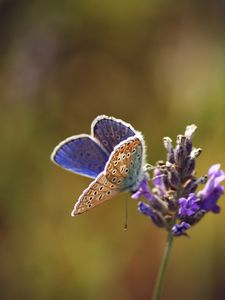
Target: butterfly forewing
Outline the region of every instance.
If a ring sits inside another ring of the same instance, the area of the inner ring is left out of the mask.
[[[120,192],[120,191],[117,186],[113,184],[106,178],[105,174],[102,173],[96,178],[82,194],[75,205],[74,210],[73,210],[71,215],[74,216],[80,214],[89,210],[93,208],[107,200],[111,199],[114,196]]]
[[[143,147],[142,140],[137,137],[129,138],[125,143],[121,143],[119,147],[115,150],[115,154],[112,155],[112,163],[120,174],[120,180],[122,183],[121,189],[124,191],[130,190],[134,190],[142,178],[144,173],[142,169],[143,165]]]
[[[76,204],[72,213],[72,217],[73,216],[80,214],[110,199],[114,196],[120,192],[126,191],[133,190],[139,182],[142,175],[143,175],[142,164],[143,147],[142,142],[139,137],[132,137],[119,144],[112,153],[105,167],[105,169],[90,185],[82,194],[78,200]]]

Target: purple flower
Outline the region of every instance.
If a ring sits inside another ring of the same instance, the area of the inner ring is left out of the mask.
[[[150,217],[154,224],[155,224],[160,227],[165,227],[165,222],[161,214],[155,210],[154,210],[147,204],[141,201],[138,204],[138,211],[143,214],[149,217]]]
[[[143,214],[147,216],[151,217],[153,216],[153,212],[148,204],[145,203],[141,201],[138,203],[138,211]]]
[[[131,197],[133,198],[131,199],[137,199],[141,197],[142,196],[146,198],[146,199],[150,201],[154,201],[155,199],[155,198],[150,189],[148,184],[148,180],[146,179],[144,179],[140,184],[138,190],[134,193],[133,193]]]
[[[189,229],[191,227],[190,224],[189,224],[185,222],[180,222],[182,223],[176,224],[172,227],[171,231],[173,234],[173,235],[177,236],[184,235],[187,229]]]
[[[154,176],[152,180],[155,187],[158,191],[161,196],[165,195],[166,189],[165,182],[167,179],[165,174],[163,174],[162,169],[161,171],[159,167],[156,167],[154,171]]]
[[[225,172],[222,170],[220,170],[220,164],[216,164],[212,166],[211,166],[208,172],[209,179],[208,180],[203,190],[199,191],[198,195],[202,201],[201,202],[201,208],[207,211],[211,211],[215,213],[219,213],[220,209],[221,208],[217,205],[217,201],[219,198],[224,192],[224,187],[220,184],[225,178]]]
[[[190,216],[196,213],[200,208],[200,207],[198,204],[198,203],[200,199],[196,197],[197,196],[193,193],[189,194],[188,198],[183,198],[185,197],[179,198],[178,202],[180,206],[179,209],[179,216],[181,217]]]

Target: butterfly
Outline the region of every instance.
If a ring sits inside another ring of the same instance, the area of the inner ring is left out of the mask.
[[[53,162],[61,167],[74,173],[89,177],[94,178],[90,185],[83,192],[76,203],[71,214],[73,216],[83,213],[110,199],[121,192],[129,191],[133,192],[137,190],[140,183],[147,175],[145,168],[145,144],[142,134],[134,129],[131,125],[121,120],[103,115],[94,119],[91,125],[91,134],[81,134],[70,137],[61,142],[53,151],[51,158]]]

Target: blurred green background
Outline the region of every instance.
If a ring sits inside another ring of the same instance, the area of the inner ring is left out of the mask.
[[[211,164],[219,162],[225,166],[225,1],[200,1],[132,0],[128,1],[70,0],[61,1],[15,0],[0,0],[0,104],[1,136],[0,267],[0,299],[31,299],[36,300],[55,299],[144,300],[150,298],[159,266],[167,234],[137,212],[136,201],[129,199],[129,222],[128,231],[124,233],[124,199],[129,196],[124,194],[88,213],[75,218],[70,217],[71,209],[82,191],[91,183],[89,179],[67,172],[53,165],[49,157],[56,144],[68,136],[89,132],[91,122],[98,114],[108,114],[126,121],[144,133],[148,147],[148,162],[153,164],[159,159],[166,158],[162,142],[163,135],[175,138],[178,133],[183,133],[186,125],[194,123],[199,126],[194,140],[196,147],[203,147],[203,152],[198,161],[197,175],[204,175]],[[223,198],[219,201],[223,211],[219,215],[209,214],[197,225],[190,230],[190,239],[183,237],[175,240],[163,300],[225,299],[225,207]]]

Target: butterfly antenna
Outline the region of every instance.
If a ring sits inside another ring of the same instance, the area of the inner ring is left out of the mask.
[[[125,232],[128,228],[128,197],[126,197],[125,200],[125,217],[124,230]]]

